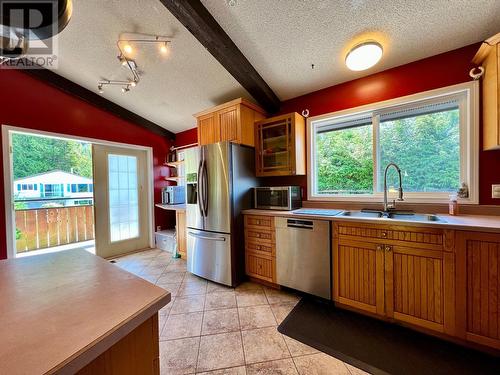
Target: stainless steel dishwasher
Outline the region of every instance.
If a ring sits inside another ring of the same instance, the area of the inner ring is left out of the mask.
[[[331,267],[330,254],[330,221],[277,217],[275,222],[276,228],[276,253],[277,283],[304,292],[331,300],[330,286],[331,282],[330,271]]]

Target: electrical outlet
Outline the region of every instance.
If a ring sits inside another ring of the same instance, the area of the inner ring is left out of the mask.
[[[161,226],[157,226],[156,228],[157,232],[161,231]]]
[[[500,198],[500,185],[496,184],[497,185],[492,185],[492,198]]]

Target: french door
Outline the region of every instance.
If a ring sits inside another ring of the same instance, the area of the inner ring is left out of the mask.
[[[150,221],[151,210],[148,203],[148,195],[151,188],[147,175],[147,151],[100,145],[95,144],[93,148],[95,220],[95,235],[96,255],[107,258],[146,248],[150,246],[151,219]]]

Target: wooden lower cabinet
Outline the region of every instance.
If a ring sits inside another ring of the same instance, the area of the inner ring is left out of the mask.
[[[95,374],[110,375],[134,375],[138,374],[151,375],[160,375],[159,349],[158,314],[155,314],[131,332],[86,366],[77,372],[78,375],[91,375]]]
[[[244,220],[245,244],[245,272],[250,277],[274,284],[276,283],[276,253],[274,217],[269,216],[249,215],[245,215]]]
[[[176,212],[176,236],[177,242],[178,252],[181,256],[181,257],[185,259],[187,255],[187,240],[186,235],[187,237],[186,229],[187,231],[186,224],[186,212],[178,210]]]
[[[457,260],[456,264],[457,336],[468,341],[500,349],[500,234],[473,232],[457,231],[456,238],[456,244]]]
[[[381,245],[375,243],[352,241],[340,239],[334,251],[333,267],[334,281],[334,294],[333,299],[345,305],[351,306],[374,314],[383,314],[384,308],[384,259],[383,254],[380,250]]]
[[[384,317],[388,319],[404,322],[439,332],[452,334],[454,330],[454,257],[453,248],[449,248],[445,245],[450,242],[446,237],[453,233],[437,229],[395,226],[388,226],[354,223],[334,223],[333,240],[333,299],[341,304]]]

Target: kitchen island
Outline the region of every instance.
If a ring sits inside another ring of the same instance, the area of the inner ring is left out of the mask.
[[[19,374],[72,374],[76,373],[87,374],[101,373],[106,374],[159,374],[158,323],[157,311],[170,302],[170,293],[113,265],[99,257],[82,250],[73,250],[36,256],[0,261],[0,335],[2,342],[0,353],[0,373],[12,375]]]

